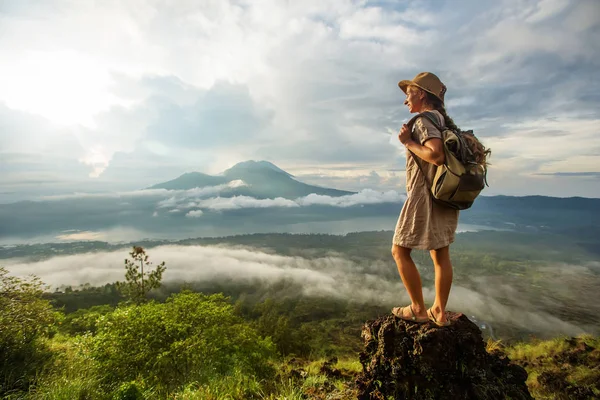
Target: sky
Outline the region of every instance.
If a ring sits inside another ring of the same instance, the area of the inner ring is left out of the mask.
[[[405,151],[396,138],[401,125],[410,118],[397,82],[427,70],[438,75],[447,86],[446,105],[448,113],[462,129],[471,129],[492,152],[486,195],[535,195],[600,197],[600,3],[596,0],[556,0],[316,1],[154,0],[106,1],[46,0],[42,1],[0,0],[0,203],[35,197],[73,193],[136,190],[194,171],[217,174],[245,160],[267,160],[307,183],[347,190],[405,191]]]

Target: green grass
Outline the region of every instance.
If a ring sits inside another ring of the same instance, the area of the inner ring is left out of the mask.
[[[508,352],[511,359],[516,359],[529,362],[538,361],[552,357],[567,350],[570,346],[565,342],[565,338],[559,337],[547,341],[527,343],[521,343],[510,348]]]
[[[280,374],[275,382],[259,381],[238,371],[203,385],[192,382],[180,390],[166,395],[156,392],[152,387],[148,387],[141,381],[124,382],[101,390],[99,373],[92,359],[88,357],[85,345],[86,337],[73,338],[62,336],[58,336],[48,342],[57,355],[51,368],[45,371],[37,386],[32,388],[27,394],[16,396],[12,399],[35,400],[155,400],[161,399],[176,400],[299,400],[309,398],[324,398],[333,392],[344,393],[350,380],[348,376],[353,376],[363,368],[356,359],[342,359],[330,367],[343,373],[342,378],[331,378],[322,372],[322,368],[327,359],[311,361],[305,360],[298,360],[292,363],[284,362],[278,366]],[[301,370],[305,371],[300,378],[297,372]]]
[[[360,362],[356,359],[340,359],[336,365],[337,368],[343,371],[351,372],[354,373],[358,373],[362,372],[362,366]]]
[[[586,335],[575,338],[561,337],[545,341],[536,341],[528,343],[521,343],[508,347],[504,350],[512,361],[524,367],[528,373],[527,384],[531,393],[534,398],[553,400],[575,397],[575,393],[585,393],[589,396],[600,397],[600,370],[597,366],[600,362],[600,338]]]
[[[175,400],[234,400],[257,399],[263,399],[262,386],[257,380],[250,376],[245,376],[239,372],[235,372],[234,374],[218,380],[214,380],[205,385],[189,384],[180,392],[172,394],[168,399]]]
[[[50,347],[56,356],[52,365],[42,373],[37,385],[26,394],[7,399],[42,400],[131,400],[156,400],[160,399],[177,400],[287,400],[341,398],[352,398],[352,381],[363,368],[357,358],[307,360],[299,359],[285,361],[276,366],[279,374],[274,382],[259,381],[238,371],[204,385],[191,382],[180,390],[167,395],[158,393],[151,387],[146,387],[143,382],[125,382],[101,391],[97,369],[86,351],[86,337],[68,337],[59,335],[49,341]],[[544,341],[538,340],[506,346],[501,342],[489,340],[486,347],[489,352],[502,351],[515,363],[523,366],[528,372],[527,384],[532,395],[537,399],[555,400],[574,397],[574,393],[588,393],[593,397],[600,397],[600,369],[596,367],[600,361],[600,337],[581,336],[576,338],[560,337]],[[326,376],[338,370],[342,377]],[[325,363],[329,363],[329,371],[322,370]]]
[[[32,400],[68,400],[85,399],[94,400],[107,398],[98,392],[98,388],[97,381],[93,378],[83,376],[73,378],[59,377],[49,380],[43,384],[39,385],[38,389],[33,389],[25,398]]]
[[[309,375],[305,380],[302,385],[302,388],[306,389],[309,388],[317,388],[324,385],[327,380],[328,382],[328,378],[324,375]]]
[[[36,385],[32,387],[24,397],[29,400],[75,400],[80,399],[99,400],[108,398],[99,388],[100,384],[94,368],[94,364],[86,352],[85,337],[70,338],[60,335],[48,340],[50,350],[55,354],[52,364],[40,373],[40,377]]]
[[[302,388],[297,385],[293,380],[289,379],[281,382],[277,385],[275,393],[272,393],[263,397],[262,396],[262,400],[304,400],[305,398]]]

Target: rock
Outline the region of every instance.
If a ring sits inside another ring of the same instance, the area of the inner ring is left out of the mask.
[[[328,378],[338,378],[338,379],[342,377],[342,372],[338,369],[334,368],[334,366],[338,361],[337,357],[334,357],[328,360],[329,361],[324,362],[320,369],[320,373],[324,375]]]
[[[439,327],[432,323],[420,324],[406,321],[390,315],[366,323],[363,328],[364,351],[360,353],[360,361],[364,369],[356,381],[359,400],[392,399],[528,399],[532,399],[525,382],[527,378],[527,372],[521,367],[513,363],[501,352],[490,354],[486,351],[481,332],[478,327],[462,314],[448,312],[448,319],[453,323],[446,327]]]

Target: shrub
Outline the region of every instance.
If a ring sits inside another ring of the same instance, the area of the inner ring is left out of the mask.
[[[133,381],[139,378],[163,392],[171,392],[190,382],[204,383],[237,370],[263,379],[273,373],[269,362],[275,353],[270,339],[263,339],[249,326],[233,313],[233,308],[224,296],[219,294],[209,296],[197,293],[184,292],[171,296],[164,304],[152,303],[137,305],[122,306],[98,320],[97,333],[93,340],[92,356],[97,360],[105,381],[109,383]]]
[[[54,311],[49,301],[42,299],[43,283],[36,277],[25,279],[9,276],[6,269],[0,267],[0,396],[11,391],[27,390],[47,362],[51,358],[51,353],[44,340],[53,332],[54,324],[61,315]]]
[[[100,305],[78,310],[72,313],[67,314],[61,327],[61,332],[71,335],[83,334],[88,332],[94,334],[96,331],[97,320],[102,316],[111,312],[115,309],[109,305]]]
[[[36,381],[35,386],[31,387],[26,397],[15,397],[19,399],[36,400],[108,400],[108,395],[99,388],[99,380],[93,360],[89,356],[89,343],[91,339],[91,335],[82,335],[74,337],[63,336],[59,334],[48,341],[54,356],[51,363],[46,366],[41,376]]]

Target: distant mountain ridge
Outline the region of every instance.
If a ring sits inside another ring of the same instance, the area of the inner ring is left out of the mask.
[[[313,233],[388,229],[398,217],[403,201],[398,197],[372,202],[367,193],[349,202],[334,198],[356,193],[305,184],[271,163],[264,161],[247,161],[236,165],[220,174],[213,175],[197,172],[186,173],[172,180],[154,185],[153,189],[163,189],[167,192],[158,191],[88,194],[84,193],[55,198],[0,204],[0,239],[21,242],[30,237],[49,235],[51,241],[72,231],[105,231],[115,229],[132,229],[155,236],[159,233],[163,237],[192,237],[271,232],[309,232]],[[460,223],[477,227],[526,232],[554,233],[576,239],[580,247],[591,253],[600,255],[600,244],[596,238],[600,237],[600,199],[579,197],[561,198],[542,196],[488,196],[482,195],[469,210],[461,211]],[[330,197],[314,201],[294,201],[314,193]],[[216,186],[216,190],[182,193],[192,188]],[[255,200],[283,198],[289,201],[255,201]],[[227,183],[242,180],[246,186]]]
[[[202,187],[223,185],[236,180],[241,180],[247,185],[223,189],[220,194],[221,197],[247,196],[259,199],[282,197],[288,199],[294,199],[312,194],[323,195],[334,197],[354,194],[354,192],[322,187],[306,184],[294,179],[292,175],[267,161],[257,161],[251,160],[236,164],[219,175],[210,175],[198,172],[193,172],[184,174],[175,179],[151,186],[150,189],[186,190]]]

